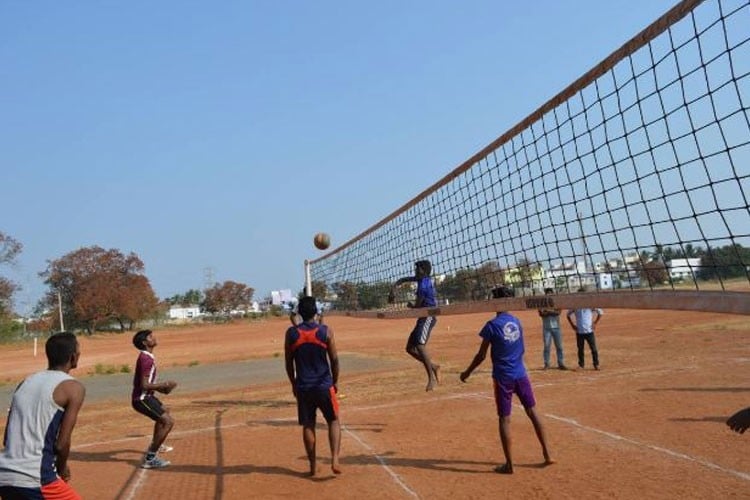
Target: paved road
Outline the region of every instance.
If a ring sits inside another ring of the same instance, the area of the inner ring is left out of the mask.
[[[190,367],[159,367],[159,379],[175,379],[179,385],[177,390],[181,393],[201,392],[217,387],[225,389],[286,380],[283,357],[270,359],[258,359],[209,365],[198,365]],[[97,375],[80,378],[87,390],[86,402],[100,402],[108,400],[129,401],[132,385],[132,374]],[[342,374],[348,373],[373,371],[385,369],[398,369],[406,363],[396,360],[384,360],[379,358],[350,354],[339,354]],[[14,386],[4,384],[0,389],[0,408],[9,406]]]

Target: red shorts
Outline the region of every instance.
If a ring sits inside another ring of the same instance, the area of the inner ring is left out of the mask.
[[[71,486],[59,477],[58,479],[39,488],[26,488],[10,486],[4,486],[0,487],[0,497],[4,499],[29,499],[52,500],[82,500],[82,497],[73,490]]]

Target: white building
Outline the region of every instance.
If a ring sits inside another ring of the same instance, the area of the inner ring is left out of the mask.
[[[292,293],[290,289],[283,289],[276,291],[271,291],[271,304],[276,305],[281,305],[284,303],[288,303],[292,301],[293,297]]]
[[[191,319],[196,318],[202,316],[199,306],[171,306],[169,310],[169,319]]]
[[[696,274],[700,268],[701,264],[701,258],[689,258],[685,259],[672,259],[666,264],[669,271],[670,278],[675,279],[689,279],[694,280]]]

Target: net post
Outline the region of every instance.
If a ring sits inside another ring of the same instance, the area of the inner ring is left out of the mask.
[[[305,270],[305,294],[308,296],[312,296],[310,261],[306,259],[304,262]]]

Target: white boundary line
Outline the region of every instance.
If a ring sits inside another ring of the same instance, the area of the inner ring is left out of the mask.
[[[746,481],[750,481],[750,473],[735,470],[726,468],[704,459],[600,429],[584,425],[574,419],[546,413],[543,416],[562,423],[615,440],[660,453],[675,458],[703,466],[709,469],[727,474]],[[472,399],[493,400],[493,396],[488,396],[486,392],[475,392],[471,393],[452,394],[428,399],[419,399],[376,405],[348,408],[347,411],[354,412],[367,411],[415,405],[459,399]],[[378,455],[372,447],[343,424],[341,429],[356,441],[373,456],[399,487],[412,497],[419,498],[418,494],[409,487],[390,467],[382,456]],[[149,439],[147,435],[81,444],[73,447],[74,450],[103,445]],[[146,470],[140,470],[135,482],[131,487],[128,496],[122,497],[126,500],[132,500],[135,494],[142,485],[147,476]],[[175,432],[171,436],[183,436],[216,431],[214,426]],[[221,426],[221,430],[248,426],[245,422]],[[294,421],[293,417],[279,419],[265,419],[269,422],[275,422]],[[557,385],[553,383],[546,384],[541,383],[536,386],[551,385]],[[521,405],[513,404],[520,409]]]
[[[135,483],[130,486],[127,496],[121,497],[125,500],[131,500],[135,498],[135,495],[145,481],[146,477],[146,469],[140,469],[137,475],[137,479],[136,479]]]
[[[707,468],[725,473],[750,482],[750,474],[732,469],[726,468],[709,461],[683,453],[628,437],[581,424],[574,419],[568,418],[546,413],[545,417],[562,422],[580,429],[605,436],[611,439],[634,445],[638,447],[646,448],[676,458],[701,465]],[[477,397],[483,399],[493,400],[495,398],[481,394],[472,394],[473,397]],[[522,405],[514,404],[513,406],[522,410]]]
[[[373,455],[380,464],[391,477],[393,481],[412,497],[420,498],[418,494],[406,485],[399,475],[394,472],[389,466],[384,458],[377,454],[372,447],[363,440],[356,434],[344,426],[342,426],[344,432],[351,436],[364,448]]]
[[[706,460],[679,452],[674,451],[660,446],[647,443],[631,438],[626,437],[606,431],[586,426],[581,424],[575,420],[551,414],[545,414],[546,417],[563,422],[583,430],[603,435],[612,439],[624,442],[641,447],[643,447],[677,458],[696,463],[705,467],[732,475],[744,480],[750,481],[750,474],[735,470],[722,467]]]

